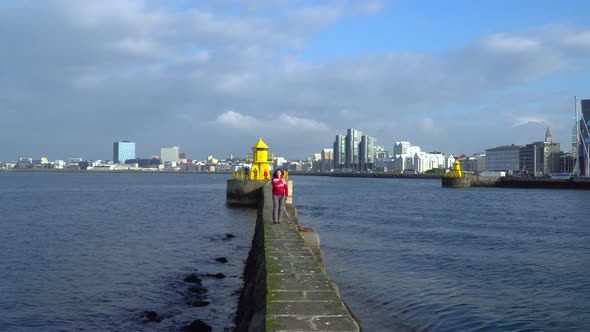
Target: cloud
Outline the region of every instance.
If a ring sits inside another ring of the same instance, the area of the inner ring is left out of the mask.
[[[283,131],[289,129],[295,129],[299,131],[318,130],[324,130],[328,129],[327,125],[318,121],[289,115],[287,114],[281,114],[274,118],[274,116],[261,118],[255,118],[254,116],[246,115],[233,111],[227,111],[218,116],[213,125],[221,125],[229,128],[246,129],[251,129],[255,130],[263,128],[274,128],[279,131]]]
[[[282,114],[279,118],[281,123],[283,123],[288,126],[293,128],[302,129],[323,130],[328,129],[327,125],[321,122],[312,119],[308,119],[292,116],[286,114]]]
[[[579,48],[584,51],[585,54],[589,54],[587,53],[590,52],[590,31],[581,31],[583,32],[569,34],[565,35],[560,41],[565,45],[574,47]]]
[[[215,122],[220,125],[222,125],[230,128],[247,129],[253,129],[257,127],[258,122],[255,118],[250,116],[246,116],[234,111],[228,111],[218,116]]]
[[[294,11],[289,15],[289,19],[295,22],[315,25],[320,24],[325,24],[336,21],[341,18],[344,14],[341,8],[336,7],[332,6],[319,6],[315,7],[309,7],[301,9]]]
[[[358,6],[359,12],[366,15],[373,15],[377,14],[382,11],[385,5],[382,1],[364,1],[359,5]]]
[[[116,50],[121,51],[127,53],[131,55],[148,56],[158,52],[160,47],[152,41],[144,39],[132,39],[128,38],[121,40],[115,41],[111,46]]]
[[[482,38],[480,42],[481,47],[492,54],[497,54],[501,55],[529,53],[538,51],[540,47],[539,42],[533,39],[519,36],[511,36],[504,34],[493,34],[493,35]]]
[[[418,121],[418,127],[425,131],[429,131],[435,129],[434,121],[430,118],[423,118]]]
[[[512,127],[518,127],[527,124],[536,123],[543,124],[547,124],[547,122],[545,119],[536,117],[518,117]]]
[[[302,56],[311,38],[350,17],[360,20],[383,11],[386,2],[324,1],[318,4],[305,1],[243,1],[231,0],[202,1],[186,6],[184,2],[130,1],[92,1],[74,2],[64,1],[0,3],[0,39],[3,43],[0,65],[0,142],[12,142],[26,131],[27,139],[15,144],[1,143],[0,161],[24,156],[47,155],[51,158],[65,158],[75,154],[90,158],[105,159],[111,155],[112,141],[123,138],[136,141],[139,155],[148,156],[158,152],[161,146],[179,145],[190,155],[226,154],[230,150],[249,148],[239,146],[261,135],[286,156],[302,157],[331,145],[335,136],[352,127],[376,137],[389,150],[395,140],[410,140],[428,149],[470,153],[496,144],[495,135],[515,143],[534,135],[533,129],[519,124],[541,119],[551,126],[555,138],[560,128],[569,135],[570,119],[568,94],[577,89],[572,82],[557,89],[544,88],[540,93],[531,93],[530,84],[542,84],[545,80],[580,72],[590,56],[590,29],[583,27],[549,25],[516,32],[495,32],[435,53],[391,49],[316,61]],[[478,139],[452,140],[447,133],[456,130]],[[533,99],[539,106],[527,108]]]

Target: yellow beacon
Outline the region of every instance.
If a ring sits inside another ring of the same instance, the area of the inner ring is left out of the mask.
[[[269,163],[273,161],[273,156],[268,154],[269,148],[263,141],[260,137],[258,141],[252,148],[252,165],[249,176],[251,180],[271,180],[271,172],[270,168]]]

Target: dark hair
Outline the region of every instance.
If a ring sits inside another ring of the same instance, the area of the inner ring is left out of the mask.
[[[280,171],[282,171],[282,170],[278,168],[274,171],[273,176],[274,177],[278,177],[277,173]]]

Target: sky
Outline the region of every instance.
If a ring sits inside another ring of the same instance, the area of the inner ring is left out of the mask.
[[[69,1],[0,0],[0,160],[9,161],[22,157],[58,159],[112,159],[113,141],[135,141],[138,157],[158,156],[161,147],[179,146],[189,159],[222,158],[246,155],[261,136],[274,155],[299,160],[332,146],[336,135],[352,127],[376,138],[378,144],[392,152],[395,141],[409,141],[427,151],[442,151],[448,154],[473,154],[499,145],[522,144],[543,140],[547,126],[564,151],[570,150],[574,113],[574,96],[590,100],[590,23],[587,19],[588,1],[503,0],[395,1],[204,0],[200,1],[101,0]]]

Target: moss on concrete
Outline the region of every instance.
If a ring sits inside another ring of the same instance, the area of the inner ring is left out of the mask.
[[[284,327],[276,320],[267,318],[266,323],[266,330],[269,331],[284,329]]]

